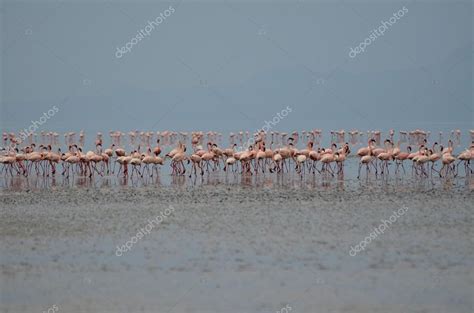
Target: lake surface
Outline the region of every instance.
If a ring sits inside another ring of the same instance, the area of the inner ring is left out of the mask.
[[[311,185],[285,184],[201,184],[130,186],[110,186],[50,187],[46,190],[2,190],[0,194],[1,278],[2,297],[1,312],[41,312],[56,304],[61,312],[277,312],[288,305],[297,312],[472,312],[473,258],[473,225],[474,195],[471,183],[458,179],[450,182],[415,182],[390,180],[385,183],[373,180]],[[356,255],[352,256],[349,251],[401,208],[406,208],[406,213],[398,218]],[[116,248],[129,243],[153,219],[172,207],[174,212],[120,255]]]

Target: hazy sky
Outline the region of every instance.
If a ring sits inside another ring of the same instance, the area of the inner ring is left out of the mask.
[[[112,129],[129,130],[206,130],[229,131],[258,129],[288,105],[294,110],[273,129],[286,130],[358,128],[363,130],[380,128],[445,130],[474,128],[473,99],[473,1],[261,1],[87,1],[1,1],[1,93],[0,119],[2,131],[26,128],[55,104],[60,111],[40,127],[45,130],[108,131]],[[349,57],[350,47],[355,48],[404,6],[407,12],[354,58]],[[115,53],[161,14],[169,14],[150,31],[118,59]],[[175,12],[165,12],[172,6]]]

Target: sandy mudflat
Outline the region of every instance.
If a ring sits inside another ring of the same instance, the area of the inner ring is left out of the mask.
[[[42,191],[0,191],[0,264],[1,312],[41,312],[55,305],[64,312],[276,312],[289,305],[292,312],[438,312],[442,313],[473,312],[474,286],[473,225],[474,193],[465,188],[445,190],[441,188],[418,190],[403,187],[365,188],[358,186],[327,190],[230,186],[204,186],[200,187],[182,187],[105,188],[95,189],[73,188]],[[404,206],[409,210],[356,256],[349,256],[350,246],[357,244],[385,219]],[[120,257],[116,256],[116,245],[122,245],[168,206],[174,206],[174,213],[136,243]]]

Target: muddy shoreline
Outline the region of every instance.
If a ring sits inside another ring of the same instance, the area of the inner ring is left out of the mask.
[[[61,312],[275,312],[288,305],[298,312],[351,312],[471,312],[474,275],[473,240],[474,192],[464,189],[417,189],[395,186],[363,188],[357,185],[327,190],[287,187],[277,188],[229,186],[117,188],[72,188],[43,191],[0,191],[1,283],[2,297],[1,312],[40,312],[56,304]],[[356,256],[349,256],[350,247],[360,242],[385,219],[405,205],[408,211]],[[116,256],[116,247],[125,243],[152,218],[171,206],[176,210],[170,216],[139,240],[121,257]]]

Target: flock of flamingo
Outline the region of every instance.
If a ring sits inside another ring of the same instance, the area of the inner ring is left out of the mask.
[[[423,130],[400,131],[395,142],[395,130],[390,130],[382,142],[382,131],[330,131],[330,147],[322,147],[322,130],[298,132],[286,133],[274,131],[266,133],[262,131],[254,134],[242,131],[229,134],[227,147],[221,146],[222,134],[210,131],[176,132],[172,131],[154,132],[132,131],[127,134],[117,131],[109,132],[111,143],[109,148],[103,149],[103,133],[97,133],[93,150],[84,151],[85,135],[81,130],[77,141],[75,132],[64,133],[64,145],[68,148],[62,151],[58,132],[43,132],[39,134],[30,134],[23,143],[14,133],[3,133],[3,147],[0,157],[1,175],[10,176],[28,176],[33,174],[46,177],[79,175],[84,177],[103,176],[112,174],[135,177],[159,175],[159,168],[169,160],[171,168],[171,175],[180,176],[184,175],[195,176],[221,171],[228,173],[247,175],[257,175],[268,172],[280,175],[293,172],[299,175],[321,175],[328,177],[343,175],[345,163],[351,156],[359,159],[358,179],[361,175],[361,171],[365,171],[367,176],[372,175],[389,176],[391,171],[395,175],[406,174],[404,162],[411,162],[411,174],[420,177],[427,177],[435,175],[442,177],[457,176],[462,165],[465,176],[470,176],[473,172],[470,163],[474,156],[474,130],[470,130],[470,147],[456,154],[455,150],[461,143],[461,130],[454,130],[445,135],[441,132],[433,137],[440,137],[430,141],[431,133]],[[128,134],[129,142],[125,142]]]

